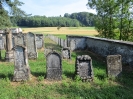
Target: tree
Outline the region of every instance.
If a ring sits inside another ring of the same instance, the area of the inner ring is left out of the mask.
[[[117,39],[128,40],[132,33],[131,30],[133,30],[132,25],[132,23],[131,25],[133,19],[131,17],[132,14],[130,10],[133,6],[133,0],[88,0],[88,2],[87,6],[92,9],[96,9],[97,13],[97,17],[95,19],[95,24],[96,22],[95,26],[99,33],[101,37]],[[116,32],[116,30],[118,30],[119,28],[119,32]],[[117,38],[118,36],[119,34],[119,38]]]
[[[9,15],[15,17],[16,21],[19,17],[26,15],[24,11],[23,11],[19,8],[18,7],[19,5],[20,7],[23,3],[17,0],[0,0],[0,15],[1,13],[0,20],[0,28],[9,27],[11,26],[11,23]],[[10,9],[8,11],[4,9],[6,8],[4,7],[8,7]]]

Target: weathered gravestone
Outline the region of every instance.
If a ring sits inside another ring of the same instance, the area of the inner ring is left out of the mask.
[[[30,71],[28,63],[27,50],[25,47],[18,45],[17,45],[13,48],[14,50],[14,63],[15,67],[13,81],[24,81],[29,79],[30,77]]]
[[[14,46],[17,45],[21,45],[26,46],[26,41],[25,34],[21,33],[16,33],[18,34],[14,35]]]
[[[44,38],[43,34],[36,34],[36,43],[37,49],[40,49],[44,47]]]
[[[34,34],[30,32],[26,34],[26,44],[28,56],[29,59],[36,59],[38,56],[37,50],[35,36],[36,38],[35,34]]]
[[[108,76],[111,76],[116,77],[120,75],[122,71],[122,66],[121,59],[121,55],[108,55],[107,58],[107,72]]]
[[[4,47],[4,41],[2,36],[0,36],[0,50],[6,49]]]
[[[6,49],[5,58],[7,62],[14,62],[14,56],[12,48],[13,48],[12,41],[12,35],[11,31],[7,29],[5,32],[6,36]]]
[[[51,80],[61,80],[62,78],[62,63],[61,56],[57,53],[53,51],[49,53],[46,57],[47,64],[47,68],[46,79]]]
[[[93,73],[92,60],[90,56],[88,55],[81,55],[80,57],[80,55],[76,57],[75,70],[76,75],[79,75],[82,80],[84,81],[89,80],[89,81],[93,80]]]
[[[70,43],[70,50],[74,51],[76,48],[76,41],[75,40],[71,40]]]
[[[65,59],[71,59],[71,53],[69,48],[62,48],[62,58]]]

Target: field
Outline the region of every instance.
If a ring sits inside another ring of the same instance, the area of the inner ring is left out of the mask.
[[[57,28],[58,27],[41,27],[37,28],[22,28],[24,33],[31,32],[36,33],[51,34],[58,34],[73,35],[81,35],[94,36],[98,34],[98,32],[93,28],[95,27],[61,27],[59,31]]]
[[[62,60],[62,67],[63,71],[62,76],[62,80],[60,81],[49,81],[45,79],[46,75],[46,59],[44,55],[44,50],[46,49],[42,49],[38,50],[38,59],[34,60],[28,60],[31,72],[31,79],[27,81],[17,82],[12,82],[12,79],[14,71],[14,65],[15,64],[2,61],[0,63],[0,99],[133,99],[133,73],[131,72],[123,71],[122,76],[119,78],[107,77],[106,70],[106,64],[105,59],[91,52],[87,51],[83,51],[72,52],[71,59],[72,60]],[[79,77],[74,75],[75,69],[75,59],[77,55],[81,55],[82,54],[86,54],[91,56],[94,73],[94,80],[91,82],[82,82],[80,78]],[[46,48],[51,47],[60,53],[61,49],[61,47],[59,46],[54,42],[47,38],[45,38],[45,46]],[[46,34],[49,33],[54,34],[51,32],[49,32],[43,28],[39,28],[39,29],[35,28],[23,28],[23,30],[28,32],[31,29],[31,32],[38,33],[42,33]],[[65,31],[76,31],[79,29],[69,28],[69,29]],[[89,28],[81,28],[81,31],[85,30],[86,32]],[[48,31],[56,31],[55,27]],[[4,51],[2,51],[2,59],[4,56]],[[61,35],[59,37],[63,37],[65,34]],[[94,34],[89,33],[93,36]],[[61,28],[62,30],[63,32],[63,28]],[[59,36],[59,34],[55,34],[57,35]],[[94,30],[93,27],[92,30]],[[43,32],[38,32],[41,31]]]

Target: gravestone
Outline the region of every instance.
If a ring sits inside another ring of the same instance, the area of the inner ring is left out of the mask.
[[[14,50],[14,66],[15,64],[14,72],[13,81],[25,81],[29,79],[30,77],[30,71],[28,63],[27,50],[25,47],[18,45],[17,45],[13,48]]]
[[[62,58],[65,59],[71,59],[71,53],[69,48],[62,48]]]
[[[4,41],[2,36],[0,36],[0,50],[6,49],[4,47]]]
[[[80,57],[80,55],[76,57],[75,70],[76,75],[79,75],[82,80],[85,81],[89,80],[89,81],[93,80],[93,74],[92,61],[91,57],[88,55],[81,55]]]
[[[75,40],[71,40],[70,43],[70,50],[74,51],[76,48],[76,41]]]
[[[37,49],[40,49],[44,47],[44,38],[43,34],[36,34],[36,43]]]
[[[35,38],[36,38],[35,34],[34,34],[30,32],[26,34],[26,43],[28,56],[29,59],[36,59],[38,56],[37,51],[36,42]]]
[[[46,79],[51,80],[61,80],[62,79],[61,75],[62,77],[62,63],[61,56],[57,53],[54,51],[50,52],[46,57],[47,65],[47,70],[45,71],[47,71],[46,75]]]
[[[16,33],[18,34],[14,35],[14,46],[17,45],[21,45],[26,46],[26,41],[25,34],[21,33]]]
[[[108,76],[118,77],[121,73],[122,71],[122,66],[121,59],[121,55],[108,55],[107,58],[107,72]]]
[[[4,49],[6,49],[6,34],[4,34],[6,33],[2,34],[2,38],[4,43]]]
[[[6,35],[6,49],[5,58],[7,62],[14,62],[14,56],[12,48],[13,48],[12,41],[12,34],[10,30],[6,29],[5,33]]]

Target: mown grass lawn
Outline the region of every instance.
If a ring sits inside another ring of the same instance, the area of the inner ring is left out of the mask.
[[[133,73],[131,72],[129,73],[125,71],[122,76],[118,79],[112,78],[108,78],[106,74],[106,66],[105,59],[103,59],[99,56],[95,55],[95,54],[88,51],[81,52],[73,52],[72,55],[72,59],[70,60],[63,60],[62,62],[62,66],[63,72],[61,81],[49,81],[45,79],[46,73],[46,60],[44,56],[44,50],[38,50],[38,59],[36,60],[29,60],[29,64],[31,71],[31,78],[29,81],[19,82],[12,82],[13,73],[14,71],[14,67],[13,63],[2,62],[1,60],[0,65],[0,99],[67,99],[65,98],[72,99],[133,99]],[[82,54],[87,54],[91,56],[92,58],[94,74],[94,81],[92,82],[82,82],[78,76],[74,76],[75,68],[75,59],[77,55],[81,55]],[[61,49],[61,48],[53,42],[47,38],[45,38],[45,47],[50,47],[56,49],[59,53]]]

